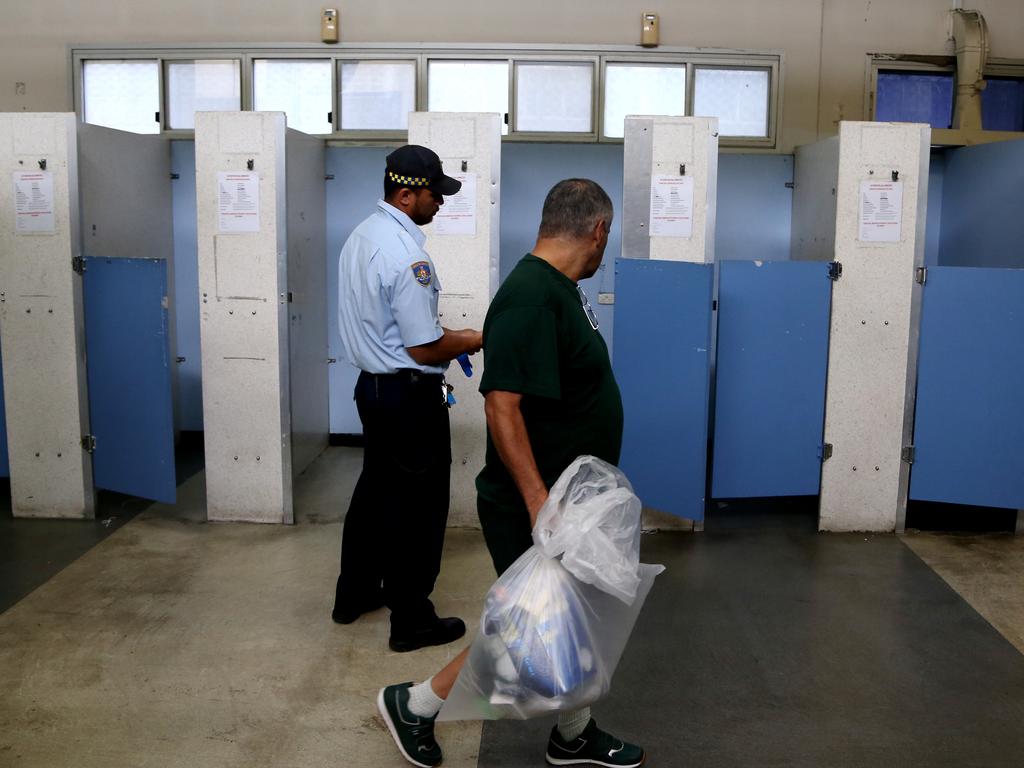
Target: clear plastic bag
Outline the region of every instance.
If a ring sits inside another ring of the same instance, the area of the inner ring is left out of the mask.
[[[640,503],[620,470],[594,457],[584,456],[572,463],[551,490],[533,531],[534,544],[500,577],[487,594],[479,630],[457,682],[440,713],[439,720],[530,718],[589,705],[609,691],[612,677],[654,578],[664,567],[639,563]]]

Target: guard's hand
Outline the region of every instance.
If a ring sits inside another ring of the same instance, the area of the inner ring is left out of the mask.
[[[465,335],[466,343],[467,343],[466,354],[474,354],[480,351],[483,345],[482,332],[474,329],[465,329],[460,332]]]

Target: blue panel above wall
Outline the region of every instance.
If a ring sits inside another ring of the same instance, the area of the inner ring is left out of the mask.
[[[776,261],[790,259],[792,207],[792,190],[785,185],[793,181],[793,155],[765,155],[721,154],[718,163],[718,189],[716,219],[715,255],[717,261],[758,259]]]
[[[1024,268],[1024,218],[1021,214],[1021,201],[1024,197],[1024,139],[947,150],[943,183],[942,208],[938,263],[943,266],[988,267]]]
[[[625,420],[621,466],[645,506],[693,520],[703,520],[705,502],[713,265],[653,260],[619,259],[616,263],[616,351],[613,368],[623,397]]]
[[[335,177],[327,182],[326,193],[327,302],[328,340],[329,356],[338,362],[329,366],[330,416],[330,432],[334,434],[361,434],[362,428],[353,400],[353,393],[358,371],[344,360],[338,326],[337,286],[338,274],[338,258],[345,241],[358,224],[374,212],[377,200],[382,197],[385,159],[391,148],[379,147],[347,147],[326,149],[326,173]]]
[[[581,283],[597,313],[601,332],[613,357],[614,321],[612,305],[598,304],[597,295],[615,291],[614,259],[621,253],[621,232],[623,153],[621,145],[512,143],[502,143],[500,235],[500,279],[504,279],[516,264],[535,245],[543,202],[549,190],[559,181],[567,178],[582,177],[592,179],[602,186],[611,198],[615,214],[604,261],[596,274]]]
[[[171,171],[179,176],[172,184],[175,313],[177,356],[186,358],[174,366],[177,379],[176,419],[178,430],[201,431],[203,426],[200,332],[196,193],[195,184],[195,145],[193,141],[172,141],[171,146]]]
[[[3,381],[2,359],[0,359],[0,477],[9,477],[9,456],[6,433],[6,420],[4,400]]]
[[[91,433],[97,438],[93,464],[95,487],[174,504],[176,494],[173,411],[167,313],[163,306],[167,283],[165,262],[151,259],[109,259],[89,257],[84,276],[85,316]]]
[[[816,495],[820,487],[820,453],[823,431],[832,283],[825,263],[805,262],[759,263],[733,261],[720,264],[712,496],[722,498]]]
[[[1024,508],[1024,400],[1021,396],[1024,366],[1024,270],[937,267],[929,269],[924,291],[914,437],[915,459],[911,472],[910,495],[912,499],[1016,509]]]

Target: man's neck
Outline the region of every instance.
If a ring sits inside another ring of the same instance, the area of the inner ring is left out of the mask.
[[[585,258],[579,253],[579,245],[574,242],[556,238],[544,238],[538,240],[533,250],[532,254],[548,263],[575,283],[578,283],[582,276]]]

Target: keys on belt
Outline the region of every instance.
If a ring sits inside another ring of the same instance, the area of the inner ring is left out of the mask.
[[[456,402],[456,400],[452,393],[454,389],[452,385],[443,380],[442,381],[441,388],[443,401],[448,408],[451,408]]]

